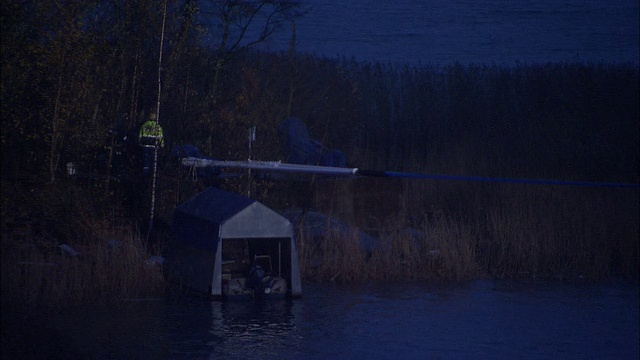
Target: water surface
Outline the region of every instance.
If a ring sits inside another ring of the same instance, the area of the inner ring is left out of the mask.
[[[142,359],[244,359],[257,357],[261,359],[395,358],[416,359],[514,358],[531,359],[568,358],[585,359],[638,359],[639,288],[637,283],[611,282],[604,284],[575,284],[540,282],[508,282],[478,281],[468,284],[445,286],[414,284],[353,286],[304,284],[304,298],[291,301],[243,302],[211,302],[191,297],[170,298],[151,301],[133,301],[117,307],[90,307],[63,312],[44,318],[30,319],[28,329],[11,324],[9,331],[3,318],[3,359],[17,353],[69,355],[97,359],[137,358]]]
[[[364,61],[420,64],[479,63],[505,65],[521,63],[570,62],[638,63],[640,36],[639,4],[637,0],[538,0],[534,1],[472,0],[444,0],[422,1],[408,0],[386,1],[354,0],[346,1],[302,0],[309,12],[296,22],[297,51],[329,57],[344,57]],[[286,28],[264,46],[270,50],[288,50],[292,31]]]

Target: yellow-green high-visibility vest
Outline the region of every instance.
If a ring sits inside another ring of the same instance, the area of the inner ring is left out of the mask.
[[[149,120],[142,125],[140,129],[139,140],[139,144],[144,147],[154,147],[157,139],[159,146],[163,147],[164,145],[163,131],[157,122],[153,120]]]

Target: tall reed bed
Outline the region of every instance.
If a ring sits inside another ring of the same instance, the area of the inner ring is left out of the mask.
[[[33,307],[54,308],[83,303],[103,304],[121,300],[153,297],[164,293],[165,282],[160,266],[151,260],[152,254],[157,253],[148,247],[140,235],[130,229],[109,229],[83,240],[68,244],[77,254],[65,250],[50,241],[29,239],[21,239],[14,237],[2,237],[2,291],[3,303]]]
[[[305,233],[299,234],[301,263],[304,278],[315,281],[361,282],[366,281],[462,281],[481,277],[502,278],[533,278],[575,280],[598,280],[612,277],[637,278],[640,267],[640,234],[638,189],[601,189],[487,184],[477,185],[442,183],[431,183],[414,186],[423,190],[414,196],[415,201],[404,212],[392,216],[378,236],[378,246],[369,252],[363,248],[357,234],[334,233],[320,240],[307,238]]]
[[[418,234],[398,228],[391,228],[379,237],[373,249],[366,249],[361,242],[359,232],[355,229],[350,232],[339,232],[329,228],[325,237],[318,239],[303,231],[298,232],[299,252],[302,276],[306,281],[329,282],[404,281],[428,280],[433,281],[459,281],[471,279],[480,275],[475,261],[472,234],[468,228],[458,226],[442,218],[439,222],[428,226],[423,233]]]
[[[463,224],[455,223],[450,218],[440,217],[434,222],[426,223],[418,230],[408,231],[399,227],[381,234],[381,247],[372,253],[371,261],[377,265],[372,272],[373,279],[388,281],[412,281],[416,280],[429,281],[460,281],[472,279],[480,276],[474,253],[473,242],[473,233],[470,228]]]
[[[638,141],[638,68],[629,65],[542,64],[509,68],[480,65],[465,66],[453,65],[446,67],[354,66],[351,73],[363,92],[362,116],[355,121],[362,121],[362,135],[357,137],[363,160],[367,167],[410,170],[416,166],[439,172],[462,174],[587,178],[591,180],[637,181]]]
[[[499,185],[495,187],[494,196],[489,202],[486,198],[470,195],[471,202],[464,205],[468,224],[478,231],[476,246],[480,266],[492,277],[535,277],[569,279],[582,278],[596,280],[613,276],[636,277],[640,268],[638,240],[640,236],[638,217],[639,210],[637,189],[587,188],[580,187]]]
[[[298,252],[300,259],[301,276],[308,281],[334,281],[338,279],[358,282],[368,278],[366,271],[367,255],[365,249],[362,247],[357,232],[346,234],[329,227],[325,231],[326,236],[320,239],[302,230],[298,234]]]

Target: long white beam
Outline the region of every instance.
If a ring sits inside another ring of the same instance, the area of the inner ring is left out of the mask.
[[[573,186],[606,187],[640,188],[640,183],[597,182],[565,180],[543,179],[503,178],[472,176],[466,176],[431,174],[410,173],[390,171],[364,170],[356,168],[349,168],[309,165],[283,163],[279,161],[257,161],[253,160],[241,161],[226,161],[214,160],[191,157],[181,159],[184,166],[197,167],[209,167],[249,169],[264,170],[274,172],[283,172],[306,173],[330,175],[376,177],[391,177],[425,179],[455,181],[493,182],[496,183],[513,183],[547,185],[566,185]]]
[[[353,176],[357,175],[358,168],[349,168],[307,165],[283,163],[279,161],[257,161],[253,160],[241,161],[226,161],[206,159],[192,157],[182,158],[182,165],[192,167],[208,167],[233,168],[263,170],[278,172],[285,172],[308,173],[330,175],[334,175]]]

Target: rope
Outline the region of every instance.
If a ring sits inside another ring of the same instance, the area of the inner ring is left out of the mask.
[[[197,173],[197,169],[195,165],[193,165],[189,167],[189,171],[187,175],[187,179],[189,179],[190,176],[193,183],[197,182],[198,178]]]

